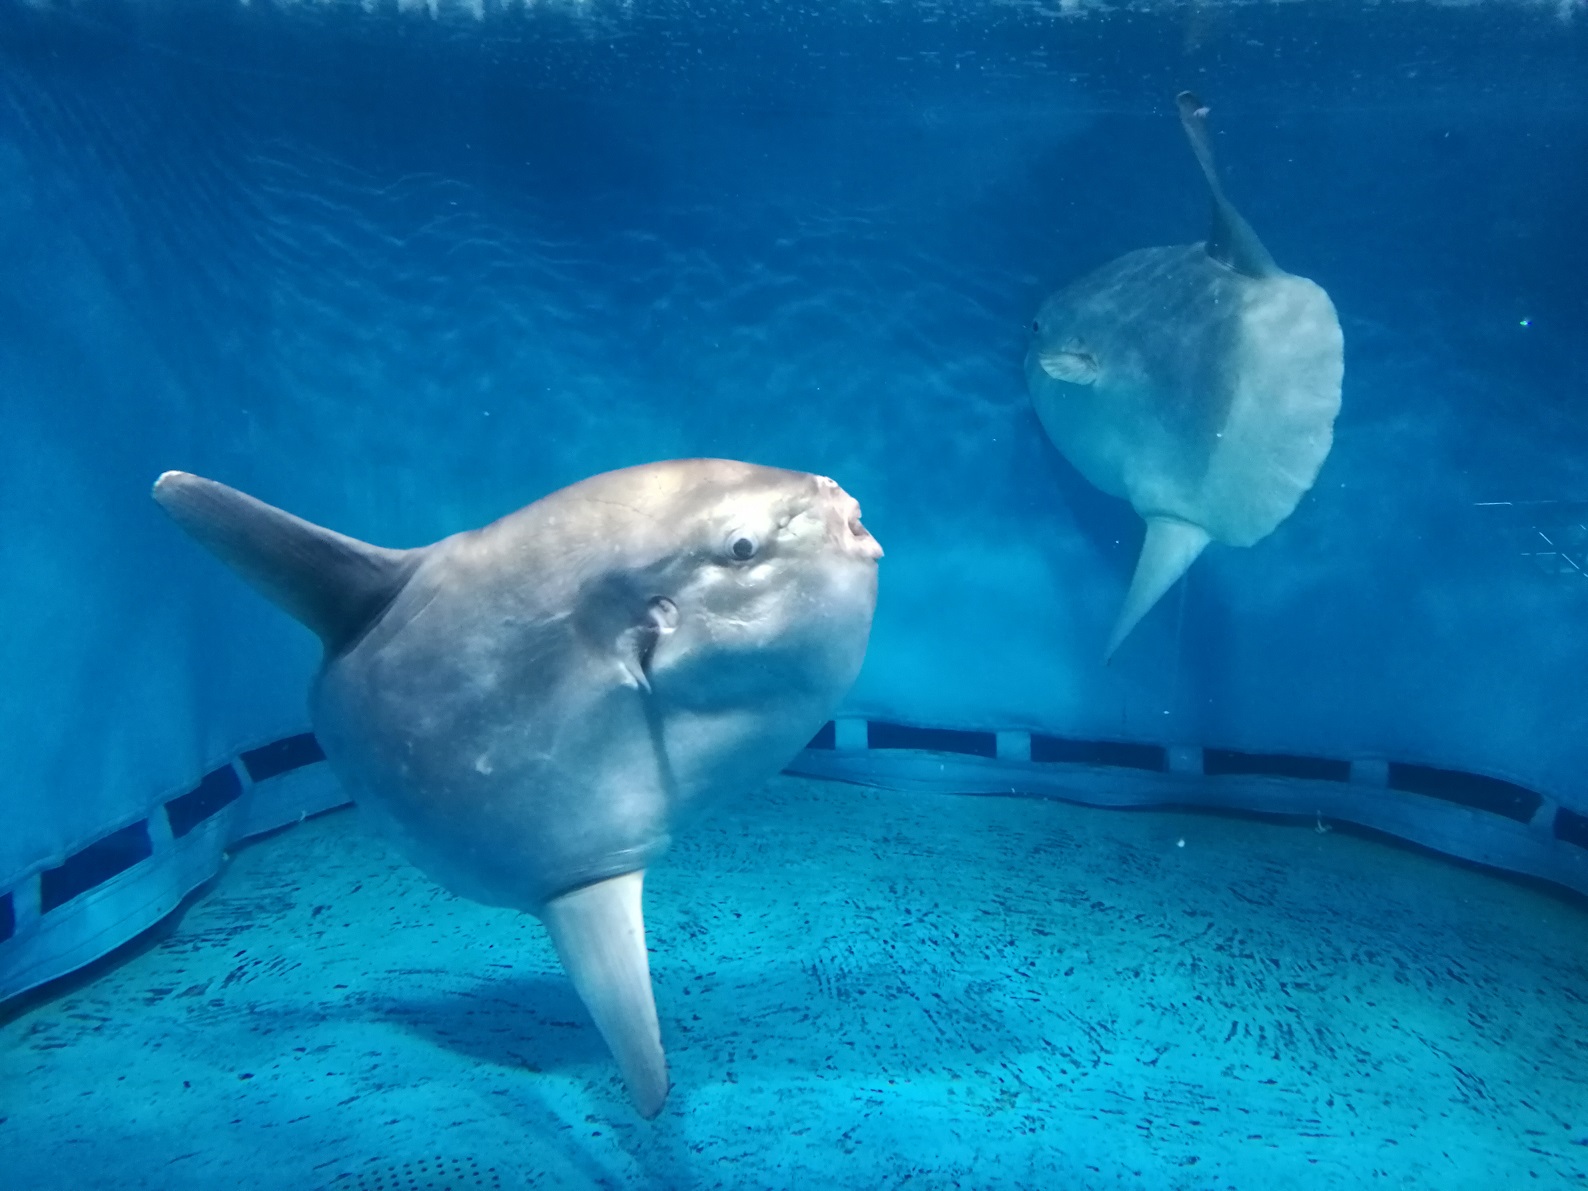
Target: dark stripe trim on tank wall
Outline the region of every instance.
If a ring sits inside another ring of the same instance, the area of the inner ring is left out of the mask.
[[[1319,781],[1350,782],[1351,768],[1349,761],[1283,754],[1255,754],[1232,750],[1210,748],[1203,751],[1203,773],[1210,776],[1229,775],[1253,775],[1285,777]]]
[[[1520,822],[1529,822],[1544,802],[1541,795],[1506,781],[1479,775],[1418,765],[1390,762],[1388,786],[1393,789],[1428,795],[1507,817]]]
[[[1562,807],[1557,809],[1554,826],[1554,837],[1588,851],[1588,816]]]
[[[921,728],[880,721],[870,721],[868,725],[868,748],[873,749],[890,749],[950,753],[994,758],[997,754],[995,734],[990,732],[934,728]]]
[[[1543,795],[1502,779],[1409,763],[1388,762],[1386,787],[1439,799],[1519,822],[1530,822],[1545,804]],[[149,820],[142,820],[105,835],[39,875],[39,910],[47,914],[153,855]],[[863,728],[858,741],[846,739],[835,721],[828,721],[806,746],[821,751],[874,750],[953,754],[997,760],[1000,734],[988,731],[922,727],[883,721],[849,721]],[[1078,740],[1037,733],[1021,734],[1029,743],[1029,764],[1073,765],[1155,772],[1174,772],[1167,746],[1127,741]],[[1347,783],[1352,782],[1352,763],[1342,759],[1209,748],[1200,750],[1200,773],[1206,776],[1253,776]],[[229,763],[209,772],[194,788],[165,802],[163,808],[172,837],[182,838],[241,797],[245,788],[236,768]],[[300,733],[241,753],[237,760],[252,782],[264,781],[325,761],[323,750],[312,733]],[[1588,851],[1588,815],[1557,806],[1550,826],[1552,839]],[[0,892],[0,944],[14,936],[17,916],[13,891]]]
[[[39,912],[48,913],[95,888],[153,855],[154,849],[147,818],[109,834],[70,855],[62,864],[39,873]],[[234,764],[226,764],[207,773],[193,789],[165,801],[163,808],[172,838],[181,839],[241,797],[246,790]],[[237,758],[253,783],[261,782],[325,760],[324,754],[312,733],[302,733],[244,752]],[[13,892],[0,893],[0,944],[13,936],[17,925]]]
[[[325,760],[325,755],[313,733],[301,733],[242,753],[240,758],[252,781],[259,782]]]
[[[196,788],[186,793],[169,800],[164,805],[173,836],[180,839],[224,807],[237,799],[243,792],[242,782],[233,766],[227,765],[208,773]]]
[[[60,866],[44,870],[40,875],[40,910],[47,913],[151,856],[154,852],[146,818],[117,830],[69,856]]]
[[[1076,764],[1090,766],[1134,769],[1152,772],[1167,771],[1167,750],[1162,746],[1129,742],[1078,740],[1034,733],[1030,737],[1031,761],[1040,763]]]
[[[1410,763],[1387,762],[1387,788],[1419,794],[1525,823],[1531,822],[1547,801],[1541,794],[1511,782],[1489,776]],[[1254,753],[1231,749],[1201,748],[1201,773],[1206,776],[1258,776],[1349,784],[1354,781],[1352,763],[1346,759],[1287,754]],[[1029,733],[1030,762],[1170,772],[1168,747],[1137,742],[1077,740],[1038,733]],[[863,750],[903,750],[997,757],[997,732],[934,728],[922,728],[881,721],[856,721],[865,725]],[[1552,838],[1588,850],[1588,815],[1557,806],[1552,825]],[[810,741],[807,748],[826,751],[838,749],[837,723],[829,720]]]

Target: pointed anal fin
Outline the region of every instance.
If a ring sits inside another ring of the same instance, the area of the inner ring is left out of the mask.
[[[1111,657],[1139,621],[1186,572],[1209,543],[1210,535],[1201,527],[1176,518],[1152,516],[1146,519],[1146,532],[1131,584],[1115,623],[1105,653],[1105,660]]]
[[[1227,199],[1220,183],[1207,133],[1207,106],[1191,91],[1183,91],[1177,97],[1177,105],[1182,125],[1209,188],[1213,206],[1212,226],[1207,241],[1207,251],[1209,256],[1239,273],[1254,278],[1277,276],[1282,273],[1251,227]]]
[[[643,870],[589,884],[552,899],[539,912],[561,961],[616,1060],[636,1110],[647,1119],[657,1116],[665,1102],[669,1085],[649,971],[642,908]]]
[[[333,655],[351,643],[389,606],[417,566],[422,552],[379,548],[314,525],[221,484],[185,472],[165,472],[154,485],[153,497],[180,526],[265,596],[317,633]]]

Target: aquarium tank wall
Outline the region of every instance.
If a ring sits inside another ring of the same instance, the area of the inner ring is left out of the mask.
[[[286,3],[273,0],[0,0],[1,443],[0,987],[12,1049],[0,1117],[21,1186],[376,1185],[425,1158],[427,1185],[857,1185],[1361,1186],[1378,1160],[1356,1137],[1319,1166],[1234,1149],[1239,1122],[1221,1119],[1194,1156],[1137,1130],[1099,1159],[1053,1133],[1003,1141],[990,1116],[943,1133],[921,1106],[950,1085],[862,1073],[826,1117],[679,1095],[686,1039],[718,1030],[757,1050],[755,1020],[689,1023],[661,940],[689,935],[678,914],[647,905],[660,1028],[676,1069],[665,1115],[705,1130],[656,1157],[586,1010],[569,992],[543,1010],[587,1040],[569,1061],[593,1080],[585,1142],[518,1112],[519,1152],[482,1141],[481,1108],[467,1143],[428,1146],[422,1106],[391,1136],[329,1100],[296,1157],[272,1174],[242,1141],[199,1145],[212,1165],[151,1185],[185,1119],[240,1115],[210,1092],[147,1127],[60,1107],[47,1129],[23,1103],[56,1104],[40,1019],[225,901],[239,846],[348,803],[307,698],[322,643],[205,554],[149,495],[162,472],[193,472],[360,541],[406,550],[483,526],[588,476],[673,458],[735,460],[835,478],[884,549],[864,666],[782,769],[827,783],[816,848],[844,838],[843,809],[886,794],[920,833],[978,834],[950,795],[999,795],[995,836],[1064,806],[1217,811],[1202,830],[1325,840],[1545,900],[1560,931],[1556,961],[1582,974],[1582,894],[1588,894],[1588,414],[1588,11],[1579,0],[1463,4],[574,0]],[[1585,1174],[1583,1087],[1560,1075],[1546,1157],[1528,1157],[1524,1125],[1497,1115],[1481,1161],[1405,1166],[1403,1186],[1452,1186],[1575,1185]],[[1189,536],[1137,623],[1104,658],[1153,518]],[[1196,282],[1170,270],[1102,295],[1069,289],[1128,252],[1196,245]],[[1026,850],[972,863],[1046,905],[1074,882]],[[1256,322],[1279,275],[1321,286],[1337,342],[1290,312]],[[759,1165],[709,1166],[701,1156],[746,1112],[732,1148],[805,1125]],[[837,1123],[869,1114],[896,1132],[846,1160]],[[1370,905],[1376,862],[1332,887],[1341,904]],[[742,876],[771,903],[797,866],[753,868]],[[1260,532],[1219,528],[1270,495],[1279,511]],[[996,1052],[966,1062],[964,1095],[998,1082]],[[1556,1047],[1582,1061],[1582,1036],[1546,1006]],[[982,914],[967,892],[932,903],[942,923]],[[1045,1129],[1073,1107],[1020,1086]],[[1032,943],[1062,971],[1088,943]],[[483,1043],[470,1060],[533,1078]],[[891,993],[854,1030],[886,1033]],[[427,1076],[397,1076],[391,1090],[423,1101]],[[1013,981],[988,947],[988,990]],[[1293,1158],[1306,1113],[1279,1127]],[[786,1038],[843,1032],[816,1017]],[[256,846],[292,854],[297,827]],[[758,835],[753,790],[735,823]],[[275,1049],[304,1045],[278,1020]],[[102,1140],[70,1159],[73,1132]]]

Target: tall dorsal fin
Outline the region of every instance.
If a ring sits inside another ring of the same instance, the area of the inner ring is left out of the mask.
[[[1215,166],[1206,128],[1208,108],[1193,92],[1183,91],[1176,98],[1182,124],[1209,188],[1213,207],[1212,227],[1207,240],[1206,249],[1209,256],[1239,273],[1255,278],[1279,275],[1281,271],[1252,229],[1224,195]]]
[[[153,487],[153,498],[190,534],[262,594],[317,633],[331,655],[341,651],[365,631],[391,603],[418,565],[422,551],[388,549],[369,545],[312,524],[219,483],[174,470],[163,474]]]

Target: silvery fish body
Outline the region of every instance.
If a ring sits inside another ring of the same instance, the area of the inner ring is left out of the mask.
[[[154,496],[180,524],[253,585],[320,635],[327,651],[311,697],[314,725],[330,763],[361,807],[391,832],[406,855],[434,880],[464,897],[537,913],[622,1070],[632,1098],[646,1117],[660,1111],[669,1085],[649,976],[641,901],[644,870],[664,851],[674,824],[714,800],[750,791],[785,765],[833,711],[860,671],[875,605],[880,547],[861,524],[859,505],[829,478],[730,461],[692,458],[592,476],[485,527],[412,550],[383,549],[322,529],[214,482],[174,471],[160,478]]]
[[[1214,206],[1213,233],[1202,243],[1133,250],[1047,298],[1036,317],[1025,369],[1033,404],[1044,429],[1059,451],[1097,488],[1129,501],[1148,525],[1140,559],[1106,651],[1112,653],[1138,621],[1184,573],[1210,541],[1250,547],[1287,519],[1313,484],[1331,448],[1344,375],[1343,336],[1333,304],[1321,286],[1281,270],[1221,191],[1206,138],[1206,110],[1193,95],[1180,96],[1181,119],[1208,183]]]

